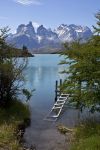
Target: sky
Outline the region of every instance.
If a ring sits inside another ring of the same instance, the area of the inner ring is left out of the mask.
[[[43,24],[46,28],[51,28],[53,29],[57,27],[61,24],[73,24],[85,26],[92,28],[93,27],[91,26],[96,24],[96,19],[94,16],[100,9],[100,0],[0,0],[0,28],[7,26],[9,26],[10,29],[11,27],[11,32],[15,32],[16,28],[21,24],[28,24],[29,21],[32,21],[35,28],[39,25]]]

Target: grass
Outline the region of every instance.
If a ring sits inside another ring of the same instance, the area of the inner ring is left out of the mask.
[[[71,150],[100,150],[100,123],[99,123],[95,121],[89,121],[91,120],[87,121],[79,126],[80,127],[77,127],[75,134],[75,138],[73,143],[72,146]]]
[[[7,125],[6,123],[0,126],[0,150],[2,149],[3,150],[22,150],[21,146],[20,146],[18,141],[14,135],[13,133],[14,133],[15,126],[11,125],[13,124],[9,125]]]
[[[24,104],[19,101],[15,100],[16,101],[12,101],[12,102],[8,108],[6,109],[0,108],[0,150],[22,150],[22,148],[18,141],[18,138],[17,140],[15,133],[14,135],[15,130],[17,127],[19,123],[24,122],[22,121],[26,118],[29,118],[30,116],[30,114],[28,106]]]

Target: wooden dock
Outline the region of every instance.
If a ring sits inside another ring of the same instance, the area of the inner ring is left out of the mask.
[[[44,120],[52,121],[56,121],[60,115],[64,106],[67,101],[68,103],[69,95],[70,94],[64,94],[62,93],[57,99],[52,108],[49,114],[48,114]]]

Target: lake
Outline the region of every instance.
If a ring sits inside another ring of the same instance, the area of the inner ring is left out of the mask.
[[[54,103],[55,99],[55,81],[58,80],[63,79],[64,81],[65,75],[60,73],[63,69],[64,71],[64,66],[60,65],[58,65],[59,63],[63,58],[56,54],[36,54],[35,57],[29,58],[29,62],[27,67],[25,71],[25,76],[27,81],[25,83],[25,87],[26,87],[31,90],[31,89],[35,89],[35,91],[29,103],[30,110],[31,112],[31,126],[27,128],[25,135],[25,138],[28,144],[35,144],[37,148],[37,150],[67,150],[67,146],[65,140],[65,136],[60,134],[57,129],[58,124],[63,124],[69,127],[73,127],[76,124],[78,116],[78,112],[74,109],[68,108],[66,108],[66,111],[61,115],[57,121],[58,122],[49,122],[44,120],[44,119],[51,109]]]

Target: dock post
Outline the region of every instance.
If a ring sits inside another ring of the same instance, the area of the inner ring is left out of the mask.
[[[61,93],[61,89],[62,83],[62,79],[60,79],[60,95]]]
[[[58,93],[57,95],[58,91],[58,81],[56,79],[55,90],[55,102],[57,101],[57,97]]]

